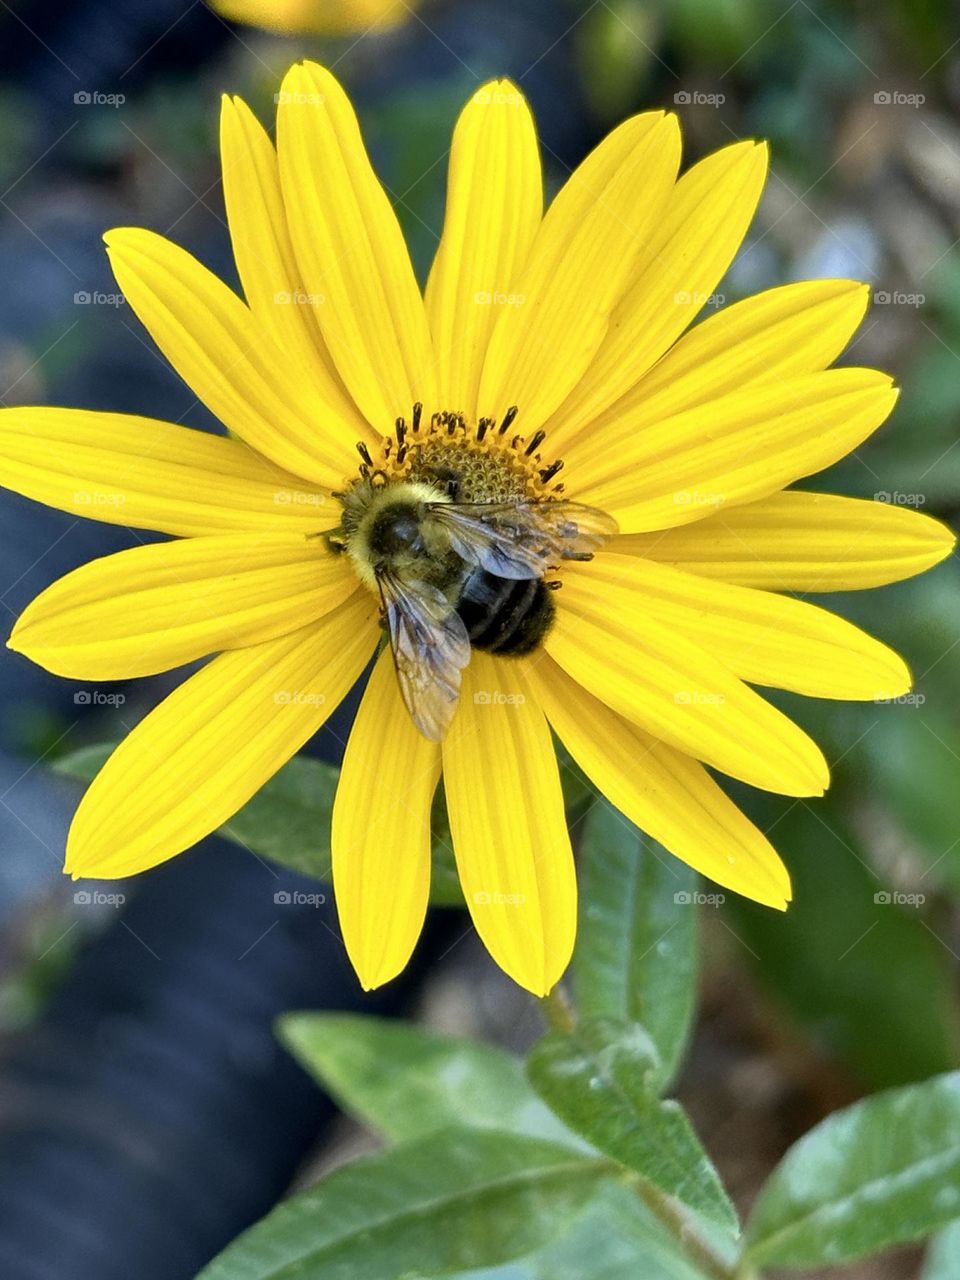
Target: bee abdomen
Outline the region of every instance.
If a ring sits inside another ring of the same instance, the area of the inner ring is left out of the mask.
[[[466,579],[457,610],[466,628],[472,645],[477,649],[503,655],[521,656],[534,650],[546,635],[554,616],[554,605],[550,591],[542,579],[506,579],[476,568]]]

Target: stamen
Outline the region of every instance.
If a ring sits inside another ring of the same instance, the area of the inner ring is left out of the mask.
[[[509,430],[519,416],[518,405],[510,406],[499,421],[489,416],[469,420],[461,410],[445,409],[432,413],[425,424],[422,402],[413,403],[411,416],[397,415],[392,430],[376,448],[361,440],[355,445],[361,460],[358,478],[343,488],[340,501],[348,500],[355,485],[359,483],[380,487],[406,480],[434,485],[457,502],[543,501],[558,497],[564,486],[553,481],[564,465],[560,458],[541,466],[542,450],[549,433],[542,427],[528,436]]]

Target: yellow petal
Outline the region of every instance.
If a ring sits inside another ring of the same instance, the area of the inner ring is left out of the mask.
[[[336,488],[354,468],[358,415],[338,416],[338,405],[322,399],[317,383],[304,375],[291,377],[289,358],[239,298],[226,285],[182,249],[149,230],[121,227],[104,236],[114,273],[125,297],[168,360],[188,385],[225,426],[278,465],[319,484]]]
[[[566,456],[569,495],[614,515],[623,534],[671,527],[703,519],[721,508],[769,495],[797,479],[818,472],[853,450],[887,418],[898,396],[887,375],[868,369],[838,368],[772,384],[758,384],[649,425],[608,455],[599,442],[590,448],[585,440]]]
[[[286,35],[301,33],[338,36],[355,33],[360,34],[389,29],[408,20],[419,0],[209,0],[210,5],[225,18]]]
[[[451,150],[444,227],[425,295],[438,367],[439,403],[472,419],[478,415],[477,394],[483,362],[495,321],[505,307],[518,306],[517,277],[526,261],[542,215],[542,183],[536,135],[532,116],[521,93],[507,80],[489,82],[474,95],[457,122]]]
[[[644,247],[629,286],[613,315],[608,334],[585,378],[547,426],[553,446],[564,446],[571,437],[631,388],[684,331],[713,294],[739,248],[759,202],[767,170],[767,146],[744,141],[725,148],[697,163],[681,177],[653,236]]]
[[[8,645],[58,675],[79,679],[111,680],[154,674],[214,653],[255,644],[297,630],[326,614],[354,592],[357,580],[342,558],[329,554],[321,538],[282,534],[230,534],[136,547],[88,563],[54,583],[27,607],[14,628]]]
[[[221,145],[224,197],[234,255],[245,296],[257,322],[267,328],[286,357],[303,368],[305,377],[316,380],[321,397],[335,409],[335,417],[350,424],[356,435],[373,440],[374,435],[346,392],[324,342],[316,316],[317,300],[305,290],[294,253],[284,211],[276,152],[266,132],[243,100],[223,97],[221,117]]]
[[[617,538],[611,544],[611,549],[669,563],[704,576],[746,586],[776,590],[817,592],[869,588],[908,578],[937,564],[952,552],[956,540],[952,531],[940,522],[892,501],[894,494],[886,494],[887,501],[867,501],[819,493],[783,492],[757,502],[721,510],[709,518],[685,527]]]
[[[872,700],[895,698],[908,691],[912,682],[907,666],[894,651],[838,616],[805,602],[767,592],[704,579],[672,567],[621,554],[601,552],[591,564],[587,578],[617,612],[628,607],[631,616],[647,611],[677,633],[709,649],[711,655],[745,681],[824,698]]]
[[[687,638],[645,608],[639,592],[613,591],[608,583],[590,575],[590,566],[564,568],[562,589],[557,594],[557,616],[546,640],[546,650],[570,676],[612,709],[656,737],[734,777],[764,789],[792,795],[821,794],[828,782],[829,770],[816,744],[798,727],[738,679],[708,649]]]
[[[376,430],[390,432],[397,415],[409,415],[414,401],[436,404],[433,356],[425,312],[403,236],[392,207],[369,163],[354,111],[340,85],[327,70],[310,62],[292,67],[283,81],[278,112],[278,149],[285,206],[299,266],[307,290],[322,299],[316,312],[326,343],[347,388]]]
[[[390,980],[404,968],[421,932],[429,895],[431,848],[431,803],[440,774],[440,747],[419,734],[402,701],[390,652],[386,648],[376,664],[348,740],[332,816],[332,871],[337,910],[346,950],[365,990],[375,988]]]
[[[66,871],[72,875],[111,878],[132,875],[167,860],[212,832],[241,808],[278,769],[300,749],[332,713],[360,675],[376,642],[375,604],[371,593],[362,590],[318,623],[281,638],[219,656],[183,683],[140,723],[116,749],[88,789],[78,809],[68,837]]]
[[[611,133],[578,167],[552,203],[532,245],[529,260],[516,286],[522,302],[501,312],[494,329],[481,377],[479,406],[483,414],[497,416],[514,403],[520,407],[519,423],[527,435],[541,425],[583,376],[605,336],[613,310],[627,286],[636,261],[660,219],[675,179],[680,157],[680,131],[675,118],[654,112],[631,118]]]
[[[520,985],[541,997],[554,986],[569,962],[576,932],[576,883],[558,770],[548,725],[527,684],[520,664],[474,651],[470,666],[464,671],[459,710],[443,746],[443,768],[448,810],[461,885],[476,929],[495,961]]]
[[[862,319],[868,299],[868,286],[847,280],[815,280],[771,289],[712,315],[681,338],[640,381],[595,420],[566,448],[566,456],[574,459],[581,450],[595,450],[599,441],[615,465],[615,451],[627,444],[637,432],[664,419],[759,383],[780,381],[827,368],[844,349]]]
[[[71,514],[115,524],[187,536],[233,531],[315,532],[337,523],[329,494],[268,463],[241,442],[142,417],[74,409],[31,407],[0,409],[0,485]]]
[[[529,681],[554,730],[593,784],[631,821],[688,864],[721,885],[767,905],[783,909],[791,896],[789,874],[769,841],[730,800],[699,762],[655,739],[615,713],[572,680],[548,656],[527,664]]]

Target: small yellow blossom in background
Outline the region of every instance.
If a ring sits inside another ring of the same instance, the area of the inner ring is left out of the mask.
[[[207,0],[211,8],[226,19],[281,34],[345,35],[370,30],[386,30],[408,21],[419,0]]]
[[[582,162],[545,213],[533,117],[517,88],[503,81],[481,87],[461,115],[452,141],[445,225],[425,294],[421,296],[396,216],[368,161],[353,108],[331,73],[309,62],[290,69],[278,97],[277,148],[242,101],[224,100],[221,135],[226,207],[244,301],[182,249],[146,229],[111,230],[106,244],[121,291],[172,365],[231,433],[232,439],[133,416],[53,408],[0,410],[0,483],[70,513],[175,535],[86,565],[45,590],[22,614],[9,644],[57,674],[89,680],[130,679],[217,654],[138,724],[107,762],[82,801],[68,838],[67,869],[76,876],[130,876],[177,854],[226,822],[319,729],[374,657],[382,637],[375,585],[322,535],[340,527],[349,495],[373,473],[389,491],[411,472],[513,477],[531,493],[551,489],[612,517],[620,531],[590,561],[556,566],[555,617],[541,644],[520,659],[474,648],[450,731],[438,742],[419,733],[403,702],[388,648],[380,653],[347,744],[332,825],[333,881],[345,945],[364,986],[376,987],[403,969],[420,933],[430,890],[430,804],[442,775],[460,879],[477,930],[498,964],[537,995],[551,989],[571,958],[578,912],[574,866],[551,730],[594,783],[625,815],[700,872],[756,901],[783,909],[790,897],[790,877],[769,841],[728,798],[705,766],[767,790],[810,797],[828,786],[828,767],[817,745],[752,686],[844,699],[896,698],[911,686],[903,660],[853,625],[786,592],[848,590],[897,581],[938,563],[954,545],[948,529],[911,509],[788,488],[855,450],[888,416],[898,393],[882,371],[831,367],[863,319],[868,288],[850,280],[814,280],[767,290],[693,325],[745,238],[767,175],[767,147],[737,141],[679,173],[681,141],[677,119],[656,110],[624,121]]]

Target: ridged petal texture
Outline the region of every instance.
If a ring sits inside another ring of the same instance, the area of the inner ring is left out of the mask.
[[[391,979],[404,968],[421,932],[429,894],[431,854],[431,804],[441,770],[440,746],[420,735],[402,702],[389,650],[384,650],[376,664],[348,740],[331,822],[333,881],[341,930],[347,952],[364,988],[371,989]]]
[[[576,929],[576,881],[557,764],[547,721],[519,663],[476,652],[464,675],[460,708],[442,748],[447,805],[459,874],[468,908],[478,933],[497,963],[518,983],[540,997],[552,988],[570,961]]]
[[[85,794],[73,822],[67,844],[66,870],[75,876],[123,877],[153,866],[191,846],[230,818],[321,726],[358,679],[376,644],[375,607],[371,594],[359,589],[354,596],[313,626],[214,658],[149,713],[115,750]]]
[[[57,674],[77,679],[114,680],[158,673],[216,652],[258,644],[318,620],[353,593],[357,582],[342,558],[331,556],[322,540],[301,534],[276,533],[211,536],[137,547],[88,563],[52,584],[20,615],[9,645]]]
[[[311,63],[294,66],[285,77],[279,99],[277,131],[280,169],[286,212],[304,287],[317,298],[317,315],[326,344],[345,384],[371,424],[383,433],[390,430],[397,415],[408,414],[415,400],[436,406],[434,359],[425,310],[396,215],[368,160],[354,111],[342,88],[327,70]]]
[[[543,198],[539,155],[533,118],[523,97],[510,82],[503,80],[487,84],[474,95],[458,120],[451,148],[444,229],[425,293],[437,362],[440,404],[460,409],[473,419],[478,415],[478,389],[485,356],[495,323],[504,309],[525,304],[517,281],[528,257],[541,220]]]

